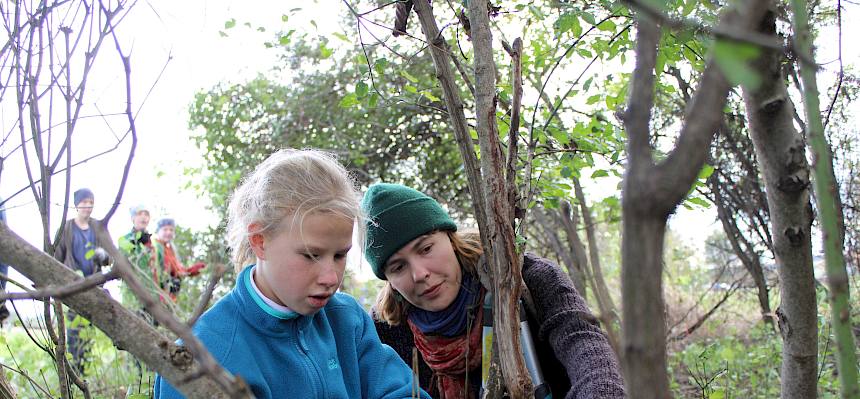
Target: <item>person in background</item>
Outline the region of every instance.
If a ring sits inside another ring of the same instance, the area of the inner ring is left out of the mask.
[[[391,348],[381,344],[369,316],[353,297],[338,291],[345,270],[347,253],[352,246],[353,230],[362,216],[354,183],[345,169],[329,154],[312,150],[281,150],[271,155],[250,174],[234,192],[230,201],[227,232],[233,260],[238,272],[235,287],[203,315],[192,329],[222,367],[243,379],[256,398],[412,398],[412,380],[409,369]],[[159,375],[155,387],[155,398],[175,398],[183,396]],[[420,398],[430,399],[425,392],[419,391]]]
[[[181,279],[186,276],[197,276],[206,264],[202,262],[196,262],[191,266],[186,268],[178,258],[173,243],[175,236],[176,225],[174,219],[168,218],[164,218],[157,221],[156,235],[153,241],[153,245],[157,266],[155,271],[161,275],[154,277],[159,281],[159,285],[163,290],[167,290],[170,298],[175,302],[178,294],[181,288]]]
[[[153,283],[146,285],[154,294],[157,290],[159,280],[152,280],[158,275],[155,263],[154,252],[151,235],[147,230],[150,220],[150,211],[143,203],[130,208],[132,227],[131,231],[118,239],[118,249],[127,258],[142,281],[144,277]],[[122,297],[124,304],[129,307],[142,308],[142,305],[130,290],[123,283]],[[139,312],[144,318],[149,319],[147,314]]]
[[[477,270],[483,252],[478,234],[460,233],[456,224],[436,200],[419,191],[397,184],[376,184],[369,187],[361,204],[368,217],[365,256],[376,276],[387,282],[380,292],[373,314],[382,342],[392,346],[403,359],[411,359],[413,348],[417,348],[423,360],[419,363],[420,385],[437,398],[477,398],[481,387],[483,301],[487,290],[482,286]],[[523,258],[522,275],[535,307],[535,312],[526,312],[538,362],[554,398],[624,398],[624,388],[617,360],[605,336],[566,273],[547,260],[526,252]]]
[[[108,244],[109,235],[102,221],[91,217],[94,205],[94,194],[89,188],[82,188],[74,192],[73,197],[74,205],[77,213],[76,217],[65,222],[62,234],[57,242],[53,257],[69,268],[79,273],[85,278],[100,271],[101,267],[110,263],[103,249]],[[75,367],[83,374],[85,358],[89,351],[90,341],[81,337],[81,324],[83,320],[73,311],[69,309],[66,333],[68,350],[72,355]]]

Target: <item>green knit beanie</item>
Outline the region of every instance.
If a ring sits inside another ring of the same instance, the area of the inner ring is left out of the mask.
[[[447,213],[436,200],[412,188],[397,184],[379,183],[369,187],[362,200],[362,207],[368,218],[366,223],[367,233],[364,249],[366,259],[377,277],[385,281],[384,266],[390,257],[413,239],[436,230],[457,231],[457,226]]]

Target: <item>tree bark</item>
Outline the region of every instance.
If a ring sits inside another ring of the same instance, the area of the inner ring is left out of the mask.
[[[730,86],[722,72],[712,59],[708,61],[696,93],[688,105],[682,127],[675,147],[662,162],[656,163],[652,155],[650,121],[654,98],[656,53],[661,33],[655,22],[641,13],[637,13],[636,63],[630,85],[628,107],[623,116],[628,138],[628,162],[623,186],[622,201],[623,226],[622,238],[623,346],[622,363],[627,394],[634,398],[665,398],[671,396],[667,371],[665,310],[662,287],[663,255],[664,234],[668,217],[687,194],[703,165],[711,142],[718,128]],[[744,9],[736,13],[731,12],[722,18],[721,26],[745,29],[760,19],[767,6],[765,1],[751,0]]]
[[[502,151],[496,119],[496,66],[493,57],[492,35],[490,29],[487,1],[472,1],[468,3],[474,56],[476,117],[476,125],[481,151],[480,163],[485,182],[483,186],[489,241],[484,253],[493,276],[493,310],[494,340],[498,342],[499,358],[503,379],[510,395],[515,398],[533,397],[534,390],[522,353],[520,334],[519,299],[522,291],[521,256],[516,249],[513,214],[514,203],[509,202],[506,180],[503,171],[506,164]]]
[[[487,262],[491,272],[494,293],[493,297],[494,335],[498,344],[503,377],[512,397],[526,397],[525,393],[531,394],[531,382],[523,360],[519,336],[518,298],[522,289],[521,258],[516,252],[513,225],[510,219],[513,205],[507,202],[506,182],[503,173],[505,160],[502,155],[495,118],[495,66],[492,56],[492,47],[486,3],[473,1],[470,5],[470,16],[475,54],[477,128],[482,155],[479,168],[471,137],[468,132],[462,105],[450,66],[450,56],[447,51],[447,44],[441,36],[428,0],[414,0],[413,4],[427,41],[449,113],[463,158]]]
[[[480,168],[474,148],[474,144],[470,134],[463,109],[463,104],[451,70],[449,53],[447,44],[441,34],[437,25],[428,0],[413,0],[414,9],[417,14],[429,48],[436,72],[436,76],[439,81],[443,91],[443,96],[463,161],[475,212],[475,217],[481,233],[482,243],[486,244],[486,212],[484,208],[483,190],[476,190],[483,184]]]
[[[582,272],[585,277],[593,287],[594,296],[600,311],[599,319],[606,329],[606,334],[611,346],[620,359],[620,346],[617,332],[614,325],[617,323],[617,315],[614,314],[614,305],[607,301],[603,294],[597,287],[598,284],[590,267],[585,247],[576,228],[577,224],[576,211],[568,202],[563,202],[559,211],[561,222],[564,228],[569,244],[582,268]]]
[[[15,392],[11,386],[8,382],[5,376],[5,370],[0,367],[0,398],[7,399],[16,399]]]
[[[581,264],[574,260],[574,255],[572,250],[568,250],[563,246],[560,238],[557,232],[558,226],[547,217],[545,209],[533,209],[532,212],[538,225],[540,226],[551,248],[561,260],[561,263],[568,269],[568,274],[573,282],[576,289],[584,298],[587,298],[587,290]]]
[[[593,283],[597,296],[599,296],[605,307],[601,309],[602,317],[613,346],[619,356],[620,356],[617,337],[617,330],[619,321],[615,306],[605,281],[599,256],[598,246],[594,221],[579,179],[573,178],[575,195],[580,206],[580,209],[588,243],[591,274],[594,280]]]
[[[842,398],[860,398],[860,373],[858,367],[855,339],[852,333],[849,284],[843,251],[844,223],[839,192],[833,169],[833,159],[830,147],[825,136],[820,109],[816,75],[819,66],[815,64],[812,46],[812,31],[809,25],[809,18],[806,0],[791,0],[795,50],[801,61],[801,75],[803,83],[803,98],[808,130],[808,136],[812,151],[815,177],[816,201],[820,220],[829,290],[828,298],[831,306],[831,322],[836,343],[837,366]]]
[[[755,62],[755,69],[762,73],[762,84],[756,89],[744,88],[743,96],[749,120],[750,133],[756,152],[761,173],[764,177],[773,235],[774,252],[779,270],[781,291],[778,323],[783,340],[783,357],[781,369],[781,392],[783,398],[812,398],[816,396],[817,374],[817,314],[811,245],[811,227],[813,218],[809,190],[809,172],[803,140],[793,125],[793,110],[781,70],[782,55],[776,52],[763,50],[761,57]],[[760,22],[758,30],[763,33],[776,34],[775,14],[770,12]]]
[[[769,302],[769,291],[758,254],[751,243],[744,237],[737,224],[736,216],[725,202],[722,191],[724,187],[717,181],[716,174],[708,181],[713,195],[712,199],[717,207],[718,217],[721,223],[732,248],[740,261],[752,277],[757,289],[757,296],[762,315],[762,319],[765,324],[773,326],[773,317]]]
[[[92,288],[85,291],[65,298],[63,302],[110,337],[116,346],[128,351],[171,382],[186,396],[194,398],[224,398],[228,397],[208,375],[200,376],[200,364],[185,347],[176,344],[170,339],[157,331],[145,321],[125,308],[100,289]],[[45,253],[33,247],[9,229],[5,223],[0,223],[0,262],[11,265],[18,271],[38,286],[55,285],[67,285],[81,278],[78,275]]]

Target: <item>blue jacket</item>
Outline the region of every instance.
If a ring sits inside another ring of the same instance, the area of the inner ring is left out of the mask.
[[[217,360],[230,372],[243,378],[258,398],[410,398],[412,383],[411,370],[390,347],[380,342],[371,318],[352,296],[340,293],[332,297],[327,305],[314,315],[306,316],[295,314],[275,316],[276,311],[264,303],[250,284],[251,272],[254,267],[250,266],[241,271],[233,290],[204,314],[194,326],[193,331]],[[181,398],[181,394],[159,375],[155,385],[155,398]],[[422,391],[421,398],[430,399],[429,395]]]

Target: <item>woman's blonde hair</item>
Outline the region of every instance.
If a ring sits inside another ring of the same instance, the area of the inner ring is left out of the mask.
[[[479,235],[477,231],[466,231],[460,232],[446,231],[450,240],[455,254],[463,273],[469,273],[477,277],[477,264],[483,252]],[[388,280],[377,296],[375,310],[377,318],[393,326],[399,325],[405,318],[411,306],[392,286]]]
[[[237,271],[256,260],[248,239],[251,234],[261,233],[265,235],[277,234],[283,218],[290,216],[300,223],[310,213],[327,212],[359,221],[364,218],[359,202],[359,194],[354,180],[346,169],[330,153],[309,149],[282,149],[272,154],[255,168],[253,172],[246,176],[231,196],[228,212],[227,237],[234,265]],[[361,243],[364,223],[358,223],[357,234]],[[252,223],[260,226],[254,231],[248,231]]]

